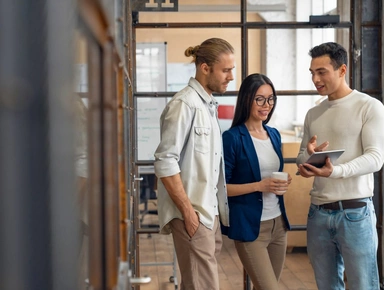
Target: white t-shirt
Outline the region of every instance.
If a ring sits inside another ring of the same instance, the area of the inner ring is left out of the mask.
[[[278,156],[273,148],[270,138],[263,140],[255,138],[251,136],[255,149],[257,153],[259,164],[260,169],[261,179],[271,177],[272,173],[279,170],[280,162]],[[280,210],[278,197],[274,193],[268,192],[263,192],[263,208],[262,212],[261,221],[269,220],[277,217],[281,215],[281,210]]]

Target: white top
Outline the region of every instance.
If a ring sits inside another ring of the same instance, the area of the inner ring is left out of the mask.
[[[186,193],[194,209],[199,215],[200,222],[210,229],[214,226],[215,216],[219,213],[221,222],[225,225],[229,226],[229,213],[225,180],[224,175],[224,163],[222,153],[222,139],[217,117],[217,103],[213,96],[208,94],[196,79],[191,78],[187,87],[176,94],[167,105],[160,118],[161,141],[155,153],[155,160],[154,165],[155,173],[158,178],[158,213],[160,232],[166,234],[170,233],[170,228],[167,224],[174,218],[183,219],[182,215],[170,197],[160,179],[180,173],[181,179]]]
[[[253,144],[257,153],[259,163],[261,178],[262,179],[271,177],[273,171],[274,172],[279,171],[279,167],[280,163],[279,159],[272,145],[270,138],[263,140],[252,137]],[[262,212],[261,221],[269,220],[277,217],[281,215],[281,210],[280,210],[278,197],[274,193],[268,192],[263,192],[263,208]]]
[[[345,152],[335,161],[332,174],[328,178],[320,177],[315,177],[313,187],[311,191],[311,202],[317,205],[342,200],[369,197],[373,195],[374,184],[373,173],[381,169],[384,161],[384,105],[376,99],[355,90],[348,95],[340,99],[330,101],[326,99],[317,106],[310,109],[306,116],[304,126],[304,134],[297,160],[297,164],[305,163],[309,156],[306,147],[309,140],[313,135],[317,135],[317,146],[328,140],[329,144],[328,150],[345,148]]]

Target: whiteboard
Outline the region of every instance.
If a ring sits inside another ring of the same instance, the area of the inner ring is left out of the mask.
[[[136,98],[136,122],[137,126],[136,131],[136,161],[154,161],[154,153],[160,141],[160,116],[167,103],[167,98],[163,97],[143,97]],[[136,84],[138,92],[162,92],[166,91],[166,81],[167,46],[164,42],[161,43],[136,43]]]
[[[160,118],[161,114],[167,103],[167,98],[163,97],[147,97],[149,98],[143,97],[145,98],[137,98],[137,128],[136,132],[137,148],[137,161],[154,161],[154,154],[160,141]]]

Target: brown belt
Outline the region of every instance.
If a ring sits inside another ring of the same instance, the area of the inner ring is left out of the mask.
[[[319,208],[321,208],[329,210],[340,210],[345,209],[360,208],[366,206],[367,203],[362,201],[350,200],[342,200],[341,203],[342,205],[342,209],[340,206],[339,202],[328,203],[320,205],[319,204]]]

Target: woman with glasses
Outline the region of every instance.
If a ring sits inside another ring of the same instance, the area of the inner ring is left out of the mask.
[[[250,74],[242,83],[237,100],[234,118],[230,129],[223,133],[223,138],[225,169],[230,216],[230,227],[222,226],[222,233],[234,240],[236,249],[242,263],[252,282],[255,289],[279,289],[278,283],[283,267],[285,258],[287,241],[287,230],[290,228],[285,209],[283,195],[291,181],[289,174],[287,181],[271,178],[272,172],[282,171],[284,163],[281,148],[281,137],[278,130],[267,125],[275,109],[277,102],[275,89],[270,79],[263,74]]]

